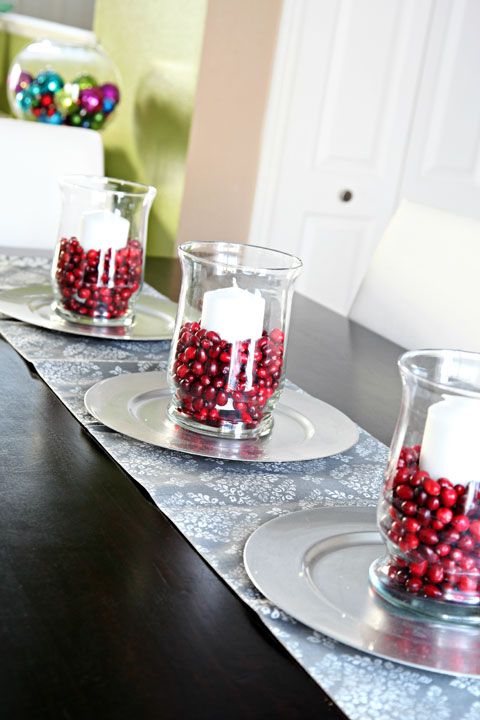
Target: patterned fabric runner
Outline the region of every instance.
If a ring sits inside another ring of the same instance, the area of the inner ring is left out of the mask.
[[[90,417],[83,406],[83,394],[98,381],[123,373],[142,372],[166,368],[169,342],[112,342],[52,332],[10,320],[0,320],[0,332],[21,355],[33,364],[39,374],[80,422],[118,463],[147,490],[159,508],[179,529],[238,596],[254,610],[274,635],[352,720],[478,720],[480,716],[480,681],[419,671],[355,651],[297,622],[258,593],[247,578],[242,559],[243,547],[248,537],[257,527],[271,518],[298,510],[329,506],[375,506],[382,484],[387,448],[362,430],[359,442],[348,452],[325,459],[292,463],[254,464],[201,458],[157,448],[113,432]],[[0,288],[13,287],[49,281],[49,262],[44,259],[0,256]]]

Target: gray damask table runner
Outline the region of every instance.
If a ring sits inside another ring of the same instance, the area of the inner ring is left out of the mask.
[[[241,599],[251,607],[275,636],[352,720],[480,720],[480,681],[422,672],[360,653],[336,642],[300,624],[262,597],[251,584],[243,567],[242,554],[245,541],[253,530],[271,518],[297,510],[336,505],[376,506],[388,449],[363,430],[357,444],[348,452],[326,459],[305,462],[270,464],[247,464],[195,457],[150,446],[113,432],[93,419],[84,409],[83,398],[85,391],[101,379],[124,373],[165,369],[168,356],[169,343],[164,341],[146,343],[112,342],[51,332],[5,319],[0,321],[0,332],[19,353],[34,365],[39,374],[75,416],[118,463],[149,492],[154,501]],[[46,259],[0,256],[0,288],[48,282],[49,266]]]

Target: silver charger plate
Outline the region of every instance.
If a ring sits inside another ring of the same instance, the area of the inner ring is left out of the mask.
[[[374,510],[354,508],[323,508],[297,512],[276,518],[259,527],[249,538],[244,549],[244,563],[251,581],[270,601],[304,624],[350,647],[390,660],[421,669],[447,674],[480,677],[479,628],[433,620],[392,607],[376,595],[369,586],[368,573],[371,563],[384,553],[384,545],[376,527]]]
[[[307,394],[285,389],[274,412],[274,426],[269,436],[258,439],[232,440],[212,437],[187,430],[174,423],[167,415],[167,409],[171,396],[165,372],[147,372],[120,375],[101,381],[88,390],[85,396],[85,407],[95,418],[112,429],[136,439],[162,447],[204,457],[251,462],[285,462],[320,458],[345,451],[358,440],[358,427],[341,412],[329,405]]]
[[[135,323],[128,327],[105,327],[71,323],[63,319],[54,309],[52,289],[50,285],[32,285],[0,292],[0,312],[18,320],[47,329],[71,334],[104,339],[119,340],[151,341],[172,338],[178,305],[167,298],[152,296],[140,293],[135,306]]]

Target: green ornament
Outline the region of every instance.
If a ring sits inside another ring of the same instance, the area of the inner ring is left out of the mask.
[[[54,93],[54,103],[57,109],[62,115],[66,115],[73,111],[76,106],[74,100],[68,91],[61,89]]]
[[[98,112],[94,114],[93,119],[96,123],[103,123],[105,119],[105,117],[103,113],[102,112]]]
[[[86,74],[82,74],[73,80],[72,83],[78,86],[80,90],[91,88],[97,85],[97,82],[93,76]]]
[[[70,117],[69,119],[71,124],[76,126],[80,126],[82,122],[83,118],[81,117],[79,113],[73,113]]]

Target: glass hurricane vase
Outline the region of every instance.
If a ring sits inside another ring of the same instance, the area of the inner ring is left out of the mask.
[[[134,305],[143,283],[147,233],[148,216],[156,191],[153,187],[105,177],[83,176],[67,176],[60,181],[63,202],[58,242],[56,246],[52,268],[52,282],[56,310],[64,318],[72,322],[100,325],[130,325],[134,320]]]
[[[270,432],[273,422],[272,413],[283,387],[285,375],[285,356],[293,286],[301,268],[301,260],[288,254],[265,248],[240,244],[192,242],[182,245],[179,250],[183,276],[178,312],[169,365],[169,382],[172,393],[169,414],[175,422],[191,430],[206,434],[238,439],[261,436]]]
[[[391,602],[440,619],[480,624],[480,354],[449,350],[407,352],[399,361],[403,390],[402,404],[391,447],[385,483],[378,508],[378,525],[386,544],[386,555],[375,562],[370,569],[371,584],[380,595]]]

